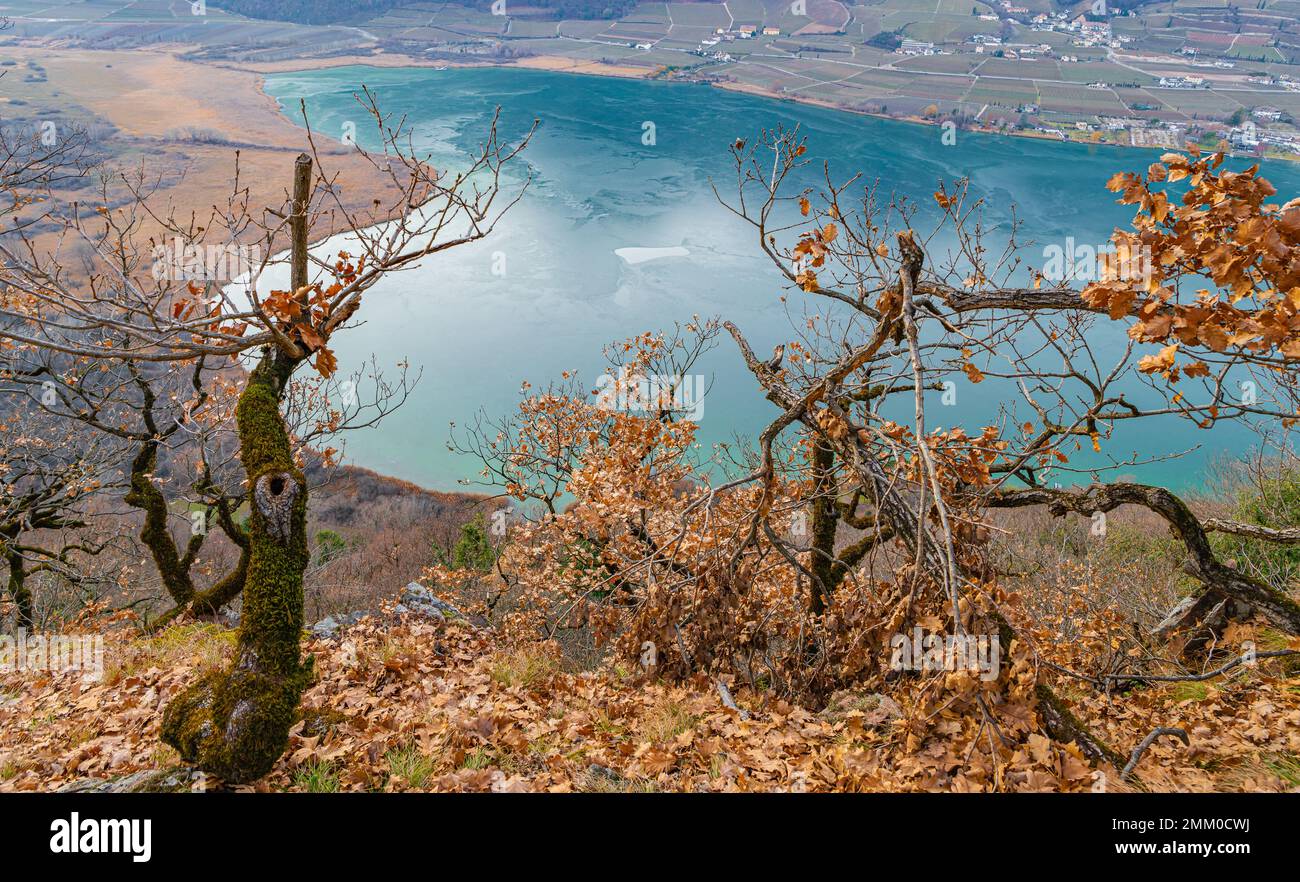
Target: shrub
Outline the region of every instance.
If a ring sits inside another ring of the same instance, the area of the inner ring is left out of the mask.
[[[1300,470],[1290,463],[1279,463],[1265,469],[1260,468],[1236,489],[1232,519],[1245,523],[1272,528],[1288,528],[1300,525]],[[1282,545],[1229,535],[1215,535],[1213,541],[1216,550],[1222,558],[1234,558],[1239,568],[1281,590],[1287,590],[1300,576],[1300,546]]]

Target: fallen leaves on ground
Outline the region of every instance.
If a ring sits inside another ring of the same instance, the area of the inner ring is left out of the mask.
[[[317,681],[307,690],[285,754],[269,777],[242,790],[443,791],[615,791],[1128,790],[1114,769],[1093,769],[1075,748],[1044,738],[1032,706],[1008,702],[992,707],[995,727],[930,683],[901,686],[889,696],[840,693],[821,712],[761,697],[732,683],[732,691],[750,719],[724,706],[714,683],[700,677],[683,687],[666,687],[617,669],[569,673],[550,644],[509,644],[462,621],[439,622],[383,613],[343,630],[337,641],[308,640],[304,650],[316,656]],[[0,791],[46,791],[86,778],[109,778],[177,765],[177,756],[157,740],[162,707],[203,669],[228,661],[235,632],[205,624],[182,623],[150,638],[119,630],[106,633],[106,672],[101,682],[83,683],[77,673],[38,677],[13,672],[0,677]],[[1156,725],[1184,726],[1192,739],[1190,750],[1171,738],[1155,742],[1138,768],[1141,786],[1162,790],[1294,790],[1300,749],[1300,680],[1263,667],[1190,690],[1186,684],[1164,684],[1111,700],[1081,693],[1073,710],[1124,754]]]

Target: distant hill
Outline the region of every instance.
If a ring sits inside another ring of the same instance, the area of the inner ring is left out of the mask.
[[[406,0],[211,0],[211,5],[233,13],[253,18],[274,20],[305,24],[359,23],[409,4]],[[517,0],[518,10],[530,17],[549,17],[571,19],[612,19],[620,17],[636,5],[636,0]],[[492,0],[465,0],[457,5],[484,10],[491,9]]]

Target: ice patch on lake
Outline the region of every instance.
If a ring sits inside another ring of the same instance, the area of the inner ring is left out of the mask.
[[[614,253],[630,265],[634,265],[663,258],[688,256],[690,252],[685,247],[679,246],[669,246],[671,247],[647,248],[631,247],[615,249]]]

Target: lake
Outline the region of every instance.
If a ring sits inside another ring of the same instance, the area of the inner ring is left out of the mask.
[[[384,113],[408,117],[417,149],[429,152],[437,167],[456,167],[482,141],[495,108],[501,107],[501,131],[508,141],[519,138],[537,118],[541,127],[524,157],[536,178],[531,190],[488,240],[454,250],[386,280],[367,295],[363,324],[337,336],[334,344],[345,372],[376,354],[383,368],[406,359],[424,375],[408,403],[379,426],[348,435],[348,461],[433,488],[450,489],[478,472],[477,463],[447,452],[448,423],[465,426],[479,409],[498,416],[514,409],[524,380],[536,386],[574,369],[595,388],[603,344],[700,316],[718,315],[737,323],[761,354],[795,335],[806,311],[825,313],[827,304],[795,292],[782,304],[783,279],[759,251],[748,226],[717,204],[709,180],[728,196],[735,177],[727,147],[738,138],[752,139],[762,128],[801,126],[815,164],[803,180],[813,184],[825,158],[840,179],[856,171],[932,211],[935,185],[964,176],[989,205],[985,222],[1006,231],[1014,204],[1036,266],[1047,243],[1102,243],[1133,216],[1103,185],[1115,171],[1144,169],[1159,153],[959,132],[956,146],[944,146],[939,127],[915,125],[691,85],[499,68],[441,70],[347,67],[268,76],[266,88],[295,119],[302,98],[315,130],[339,138],[352,123],[362,146],[373,149],[355,94],[363,83],[376,93]],[[1182,420],[1162,419],[1157,426],[1127,427],[1106,445],[1111,457],[1192,449],[1182,460],[1121,469],[1145,480],[1183,489],[1196,486],[1208,462],[1242,452],[1256,437],[1245,429],[1221,426],[1207,433]],[[703,444],[757,435],[773,414],[728,337],[701,362],[711,386],[699,419]],[[1002,390],[991,383],[969,388],[958,405],[928,421],[976,430],[994,419]],[[1269,163],[1265,171],[1283,201],[1300,191],[1300,171],[1284,163]],[[1109,339],[1096,341],[1102,351],[1121,345],[1122,329]],[[653,126],[653,144],[642,137]]]

